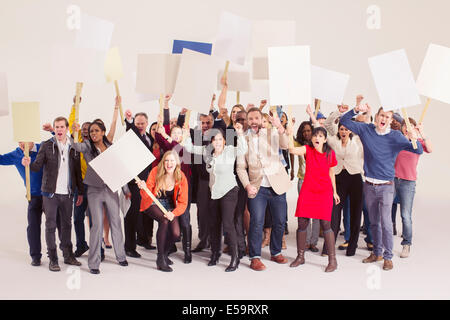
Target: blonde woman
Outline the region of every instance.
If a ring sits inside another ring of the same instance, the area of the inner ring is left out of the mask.
[[[157,262],[157,269],[165,272],[169,272],[173,271],[169,265],[174,264],[168,257],[169,250],[180,236],[180,229],[178,221],[178,217],[185,213],[188,202],[188,185],[187,178],[181,170],[180,160],[176,150],[170,150],[165,153],[157,167],[153,168],[150,173],[146,182],[140,181],[138,185],[142,199],[140,209],[141,213],[149,216],[158,222],[157,239],[157,247],[158,253]],[[167,215],[156,205],[144,189],[146,185],[167,211]]]

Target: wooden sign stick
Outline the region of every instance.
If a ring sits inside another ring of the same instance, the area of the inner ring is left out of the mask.
[[[237,103],[235,104],[240,104],[240,91],[237,91],[236,93],[236,97]]]
[[[190,119],[191,111],[189,110],[187,110],[185,118],[184,127],[186,129],[190,128],[189,127]]]
[[[421,116],[419,120],[419,123],[423,123],[424,118],[426,113],[431,101],[431,98],[427,98],[427,101],[425,106],[422,112]]]
[[[293,128],[292,113],[292,106],[288,106],[288,126],[292,128]],[[295,146],[294,145],[293,132],[292,134],[292,131],[290,135],[289,133],[289,145]]]
[[[159,201],[148,188],[149,187],[145,186],[144,190],[150,197],[153,201],[159,208],[164,214],[167,218],[167,215],[168,211],[163,207]],[[141,182],[142,180],[138,177],[136,175],[135,180],[137,182]],[[171,221],[174,219],[168,219]]]
[[[119,107],[120,114],[122,126],[125,126],[124,117],[123,113],[122,102],[120,102]],[[120,97],[120,93],[119,89],[118,82],[117,80],[114,80],[115,89],[116,93],[116,96]]]
[[[315,108],[315,117],[317,117],[320,107],[321,101],[320,99],[317,99],[317,102]]]
[[[229,67],[230,61],[227,60],[225,66],[223,77],[223,78],[227,79],[227,76]]]
[[[26,196],[28,201],[31,201],[30,182],[30,168],[28,164],[25,168],[26,180]],[[29,142],[25,142],[24,156],[27,157],[29,157]]]
[[[81,92],[83,85],[83,83],[81,82],[77,82],[76,84],[76,88],[75,107],[75,118],[74,123],[79,123],[79,108]],[[78,135],[78,131],[77,131],[73,133],[74,137],[74,141],[78,142],[79,140]]]
[[[407,129],[409,132],[413,132],[414,129],[413,129],[409,120],[408,114],[407,113],[406,108],[401,108],[403,115],[407,128]],[[415,150],[416,148],[417,150],[417,143],[415,139],[411,141]]]

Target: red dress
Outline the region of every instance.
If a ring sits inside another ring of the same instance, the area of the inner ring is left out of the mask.
[[[333,189],[331,180],[329,174],[329,169],[337,165],[337,161],[333,149],[330,153],[328,157],[327,157],[326,153],[320,153],[313,147],[306,145],[305,163],[306,167],[304,181],[302,185],[297,203],[296,213],[295,216],[309,218],[331,221],[331,217],[333,204]]]

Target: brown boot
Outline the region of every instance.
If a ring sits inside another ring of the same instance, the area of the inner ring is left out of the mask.
[[[325,272],[332,272],[336,270],[337,268],[336,252],[334,234],[330,228],[329,230],[325,231],[324,230],[324,235],[325,245],[328,252],[328,257],[329,261],[328,265],[325,270]]]
[[[261,247],[263,248],[269,245],[270,244],[271,228],[264,228],[264,238],[262,242],[262,246]]]
[[[298,254],[296,258],[290,265],[290,267],[297,267],[305,263],[304,252],[305,254],[306,241],[306,237],[307,233],[306,230],[302,231],[298,229],[297,232],[296,236],[297,240],[297,252]]]
[[[364,261],[361,262],[366,263],[371,263],[383,260],[383,257],[381,256],[377,256],[373,253],[371,253],[369,257],[362,260]]]

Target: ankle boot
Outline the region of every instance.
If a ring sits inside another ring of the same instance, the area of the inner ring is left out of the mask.
[[[191,246],[192,236],[192,231],[191,226],[188,227],[183,229],[183,235],[182,242],[184,254],[184,263],[186,263],[187,264],[192,262]]]
[[[209,262],[208,261],[208,266],[212,266],[216,265],[219,260],[220,255],[219,252],[215,251],[213,251]]]
[[[238,255],[238,250],[237,245],[233,245],[235,246],[230,246],[231,256],[231,261],[229,265],[226,269],[225,272],[230,272],[235,271],[238,267],[240,261]]]
[[[158,253],[156,264],[157,264],[157,269],[160,270],[164,272],[171,272],[173,271],[168,264],[166,260],[165,254],[161,253]]]
[[[306,238],[307,234],[306,230],[302,231],[298,229],[296,234],[297,240],[297,252],[298,254],[296,258],[290,265],[290,267],[297,267],[305,263],[304,252],[305,254],[306,242]]]
[[[328,249],[328,255],[329,261],[328,265],[325,270],[325,272],[332,272],[336,270],[337,268],[336,252],[334,235],[330,228],[328,231],[324,232],[324,237],[327,249]]]
[[[264,236],[261,247],[263,248],[269,245],[270,244],[271,228],[264,228]]]

